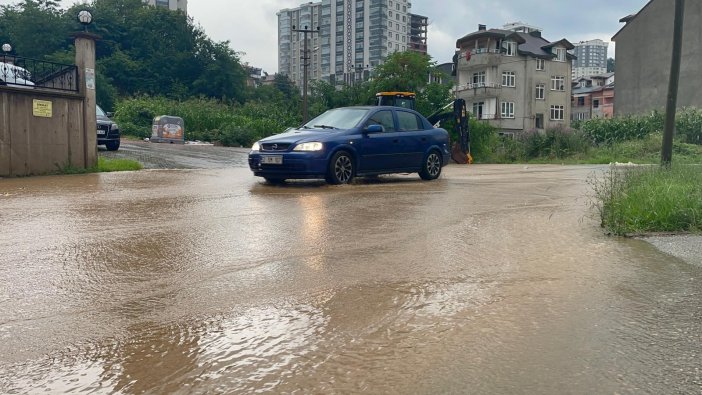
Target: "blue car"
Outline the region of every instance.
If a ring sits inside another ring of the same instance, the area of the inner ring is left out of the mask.
[[[266,138],[254,143],[248,158],[250,168],[256,176],[262,177],[271,183],[280,183],[288,179],[323,179],[332,184],[347,184],[356,176],[365,176],[392,173],[418,173],[423,180],[432,180],[438,178],[444,165],[448,163],[450,153],[448,132],[440,128],[434,128],[425,117],[413,110],[386,106],[366,106],[362,107],[346,107],[329,110],[300,127]]]

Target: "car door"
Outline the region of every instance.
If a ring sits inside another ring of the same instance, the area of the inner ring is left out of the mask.
[[[379,125],[383,126],[383,132],[373,133],[364,133],[361,140],[360,155],[359,172],[380,172],[391,169],[394,169],[397,164],[397,156],[400,152],[398,135],[392,110],[387,109],[374,112],[364,124],[364,129],[372,125]]]
[[[427,140],[427,134],[424,128],[424,124],[417,114],[413,112],[398,109],[396,112],[399,137],[400,142],[398,147],[399,151],[397,155],[396,162],[397,168],[414,170],[420,167],[426,150]]]

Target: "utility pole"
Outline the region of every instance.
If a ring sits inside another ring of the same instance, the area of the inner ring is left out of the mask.
[[[316,30],[309,29],[305,24],[304,29],[296,29],[296,26],[293,26],[293,32],[303,33],[304,46],[303,49],[303,54],[301,57],[303,64],[303,124],[308,121],[308,108],[307,95],[308,75],[308,71],[309,61],[310,57],[308,51],[308,41],[307,37],[309,33],[310,34],[319,33],[319,25]]]
[[[675,0],[674,34],[673,39],[673,46],[669,84],[666,108],[666,115],[661,160],[663,166],[668,167],[671,165],[677,101],[682,49],[684,13],[685,0]]]

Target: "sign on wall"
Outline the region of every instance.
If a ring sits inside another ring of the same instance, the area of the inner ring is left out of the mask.
[[[85,70],[86,86],[87,89],[95,90],[95,70],[91,68],[86,68]]]
[[[33,115],[36,117],[45,117],[52,118],[52,101],[48,101],[33,99]]]

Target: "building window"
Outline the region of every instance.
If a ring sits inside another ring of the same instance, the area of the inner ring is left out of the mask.
[[[584,106],[585,104],[585,97],[577,97],[577,105],[580,106]]]
[[[484,102],[475,102],[477,103],[473,103],[473,114],[476,119],[483,119],[483,114]]]
[[[502,86],[507,87],[515,87],[516,85],[516,79],[515,72],[507,71],[506,71],[502,73]]]
[[[599,99],[595,99],[594,101],[593,99],[593,108],[599,108]]]
[[[536,87],[536,93],[535,98],[538,100],[544,100],[545,98],[545,85],[543,84],[537,84]]]
[[[564,48],[557,48],[555,49],[556,53],[556,60],[560,62],[565,62],[566,60],[566,49]]]
[[[564,106],[560,105],[554,105],[550,106],[550,119],[556,121],[560,121],[564,120]]]
[[[539,71],[543,71],[545,68],[545,63],[544,59],[536,59],[536,70]]]
[[[538,129],[543,129],[544,127],[544,117],[542,113],[537,113],[535,117],[535,128]]]
[[[551,90],[556,91],[565,91],[565,77],[563,76],[552,76],[551,79]]]
[[[517,43],[512,41],[505,41],[503,45],[505,55],[508,56],[515,56],[517,51]]]
[[[501,102],[501,118],[514,118],[514,102]]]
[[[473,74],[472,83],[475,85],[480,86],[484,86],[485,84],[485,79],[486,75],[485,71],[481,71]]]

